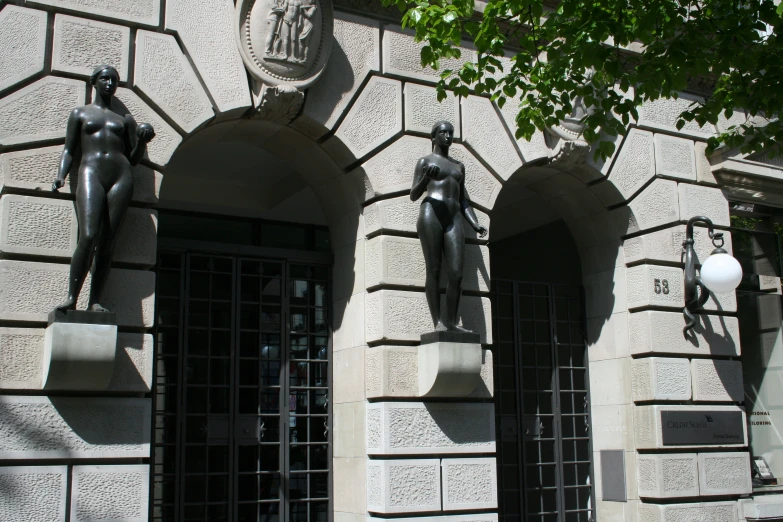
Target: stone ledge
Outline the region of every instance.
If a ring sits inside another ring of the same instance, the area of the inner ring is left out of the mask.
[[[494,419],[494,406],[490,403],[430,403],[408,402],[383,402],[367,404],[366,419],[367,454],[372,455],[397,455],[471,453],[492,453],[496,451]]]

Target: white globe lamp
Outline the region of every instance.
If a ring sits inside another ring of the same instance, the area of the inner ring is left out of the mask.
[[[700,274],[701,280],[710,291],[715,294],[724,294],[734,291],[739,285],[742,279],[743,273],[741,265],[736,259],[721,248],[717,248],[712,254],[701,266]]]

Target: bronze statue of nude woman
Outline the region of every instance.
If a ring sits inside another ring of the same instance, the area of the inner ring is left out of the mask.
[[[433,125],[431,133],[433,153],[419,160],[416,167],[410,196],[412,201],[418,200],[426,190],[427,195],[422,201],[416,228],[423,248],[426,270],[425,295],[436,331],[469,332],[458,325],[458,314],[462,285],[465,236],[462,223],[462,216],[483,239],[487,233],[486,228],[480,225],[469,201],[465,188],[465,168],[462,163],[449,157],[448,151],[453,142],[454,128],[449,121],[440,121]],[[439,282],[443,259],[445,266],[447,281],[445,318],[441,320]]]
[[[91,104],[74,109],[68,119],[64,148],[57,177],[52,186],[54,193],[63,186],[78,150],[81,154],[75,202],[78,225],[78,242],[71,260],[68,297],[56,310],[74,310],[88,271],[92,266],[92,277],[88,309],[92,311],[107,311],[99,302],[109,273],[115,241],[133,194],[133,180],[130,167],[139,163],[145,153],[146,145],[155,135],[153,128],[148,124],[137,125],[132,116],[111,106],[119,81],[119,75],[115,67],[103,65],[96,68],[89,79],[96,92],[95,100]]]

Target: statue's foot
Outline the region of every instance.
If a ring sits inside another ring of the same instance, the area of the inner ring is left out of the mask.
[[[454,325],[449,328],[449,332],[450,331],[461,333],[475,333],[471,330],[470,330],[458,325]]]
[[[443,332],[448,331],[448,329],[444,323],[440,321],[439,320],[435,327],[435,331],[438,332]]]
[[[76,301],[77,301],[75,297],[69,296],[67,300],[62,304],[56,307],[57,311],[65,312],[69,310],[76,310]]]
[[[111,311],[96,303],[90,307],[90,311],[97,312],[107,313]]]

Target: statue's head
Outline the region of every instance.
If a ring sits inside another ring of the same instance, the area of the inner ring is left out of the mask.
[[[431,137],[433,144],[448,147],[453,143],[454,127],[451,122],[443,120],[444,121],[439,121],[434,124],[431,130]]]
[[[119,74],[115,67],[110,65],[100,65],[94,69],[94,70],[90,77],[90,84],[94,86],[99,93],[112,95],[116,92],[119,82]]]

